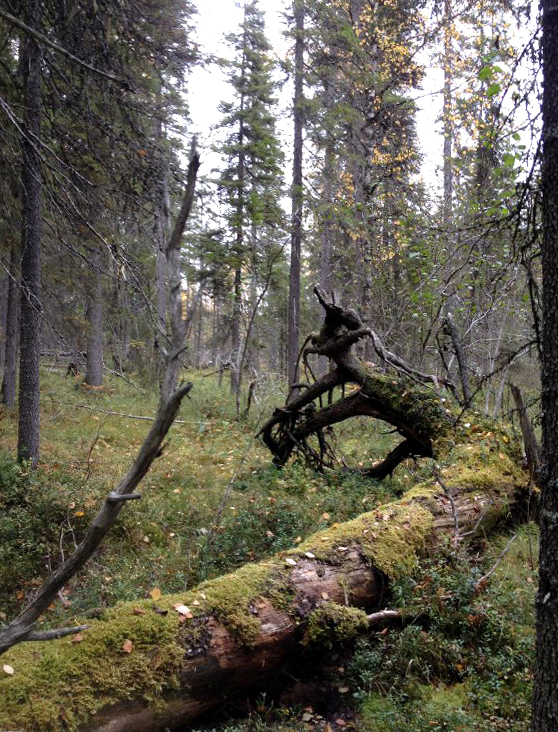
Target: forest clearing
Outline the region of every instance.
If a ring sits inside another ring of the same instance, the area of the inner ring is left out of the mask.
[[[558,723],[558,14],[552,5],[489,0],[241,0],[163,0],[0,0],[0,726],[0,732],[489,732],[557,732]]]

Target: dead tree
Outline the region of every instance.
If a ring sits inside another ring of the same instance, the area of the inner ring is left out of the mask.
[[[74,639],[20,646],[9,651],[3,659],[13,674],[0,674],[0,728],[41,732],[175,732],[238,693],[266,684],[289,658],[291,662],[313,642],[310,629],[318,623],[331,640],[345,641],[365,630],[389,597],[390,582],[409,576],[421,579],[421,560],[477,535],[508,517],[510,509],[528,482],[528,476],[515,463],[515,447],[504,430],[487,426],[444,453],[444,463],[431,479],[415,486],[398,501],[378,507],[349,522],[333,525],[293,549],[175,595],[121,603],[90,623],[90,627]]]
[[[30,641],[52,640],[77,633],[79,628],[73,627],[42,631],[36,629],[37,623],[42,617],[44,612],[71,578],[80,571],[98,549],[107,534],[114,525],[126,501],[142,498],[135,491],[155,460],[162,453],[166,436],[178,412],[182,400],[192,388],[191,382],[178,384],[188,319],[184,319],[182,311],[180,259],[180,241],[193,204],[197,173],[200,163],[198,154],[193,146],[182,204],[166,247],[166,256],[169,279],[169,291],[170,329],[166,339],[167,347],[162,350],[165,361],[163,380],[157,414],[149,431],[131,467],[113,491],[109,493],[89,527],[83,539],[72,554],[47,578],[29,603],[16,618],[0,629],[0,655],[19,643]]]
[[[380,463],[364,471],[370,477],[381,479],[390,474],[401,461],[412,456],[435,457],[437,444],[452,429],[452,421],[436,388],[446,383],[434,376],[417,371],[386,349],[377,333],[370,328],[364,326],[356,313],[327,301],[320,288],[315,288],[316,295],[325,312],[324,323],[321,330],[307,339],[311,344],[303,349],[302,356],[306,363],[310,353],[328,357],[336,366],[311,384],[296,384],[297,395],[275,411],[259,433],[273,455],[274,464],[283,466],[295,450],[301,453],[318,468],[332,464],[333,455],[324,433],[327,428],[350,417],[365,415],[390,423],[403,439],[397,447]],[[387,373],[357,357],[353,350],[356,343],[363,338],[370,338],[374,348],[383,365],[392,371]],[[353,383],[358,389],[332,403],[331,397],[334,389]],[[323,407],[322,398],[329,393],[328,405]],[[311,436],[316,438],[317,446],[310,442]],[[317,399],[320,403],[320,409],[315,404]],[[435,388],[425,388],[426,383]]]

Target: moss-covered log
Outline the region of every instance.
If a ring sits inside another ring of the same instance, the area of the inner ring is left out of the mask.
[[[147,732],[176,730],[238,691],[263,683],[307,643],[320,640],[322,625],[337,629],[342,640],[362,630],[365,617],[357,608],[374,610],[382,600],[386,581],[420,573],[420,557],[437,552],[450,540],[458,541],[469,532],[478,532],[505,518],[529,479],[518,467],[508,434],[488,426],[472,425],[453,433],[454,443],[445,447],[444,456],[432,479],[413,487],[403,498],[312,536],[297,548],[203,584],[188,593],[118,605],[93,622],[82,638],[21,645],[8,651],[2,661],[13,669],[13,675],[4,673],[0,679],[0,729],[20,729],[29,732]]]

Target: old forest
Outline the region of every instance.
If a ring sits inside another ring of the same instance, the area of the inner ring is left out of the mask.
[[[218,0],[0,0],[0,729],[30,732],[261,732],[555,731],[558,727],[558,599],[555,543],[558,308],[556,304],[558,39],[555,7],[512,0]]]

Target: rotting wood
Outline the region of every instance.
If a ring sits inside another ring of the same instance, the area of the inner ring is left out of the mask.
[[[18,673],[0,680],[0,727],[53,732],[159,732],[177,730],[233,695],[265,683],[288,658],[301,651],[299,646],[313,612],[327,603],[364,609],[359,622],[383,604],[385,584],[409,575],[420,576],[420,557],[438,554],[450,540],[461,540],[464,535],[481,532],[508,517],[511,506],[528,484],[528,477],[516,464],[516,449],[505,431],[475,428],[447,454],[445,465],[436,469],[443,473],[444,490],[435,477],[411,489],[403,498],[312,536],[295,549],[205,583],[188,592],[160,598],[155,605],[149,600],[120,604],[92,623],[78,644],[65,639],[54,644],[36,644],[10,649],[5,659]],[[134,649],[131,654],[120,651],[124,639],[131,639]],[[41,670],[51,664],[57,677],[48,681]],[[185,616],[175,608],[180,604],[189,608]],[[48,698],[47,711],[35,700]],[[71,724],[59,718],[60,708]]]

